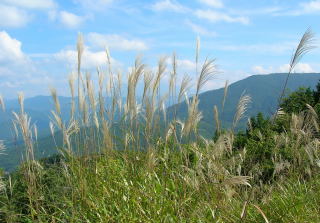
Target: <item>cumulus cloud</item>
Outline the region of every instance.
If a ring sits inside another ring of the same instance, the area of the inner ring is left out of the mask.
[[[194,12],[194,14],[199,18],[204,19],[214,23],[217,22],[237,23],[240,23],[245,25],[249,24],[249,19],[248,17],[238,16],[231,16],[225,13],[215,11],[208,9],[210,10],[201,10],[199,9]]]
[[[21,27],[27,24],[31,18],[25,11],[12,6],[11,6],[0,4],[0,27],[12,27],[16,28],[17,27]]]
[[[200,2],[212,7],[217,8],[222,8],[224,6],[222,1],[220,0],[199,0]]]
[[[310,64],[304,63],[298,63],[295,67],[294,71],[292,72],[301,73],[310,73],[315,72],[313,68],[312,68]],[[285,73],[289,71],[290,65],[288,64],[283,64],[285,65],[280,66],[278,70],[283,73]]]
[[[60,14],[60,22],[65,26],[69,28],[76,28],[80,26],[85,20],[85,17],[79,16],[75,14],[65,11],[61,11]]]
[[[36,69],[33,62],[22,50],[22,44],[19,40],[12,38],[6,31],[1,31],[0,34],[0,85],[1,93],[5,95],[5,97],[15,97],[17,91],[26,90],[31,90],[35,92],[33,93],[39,94],[44,91],[44,84],[49,78],[42,72]],[[38,84],[41,83],[41,85]]]
[[[188,9],[187,8],[175,1],[169,0],[161,0],[163,1],[159,1],[152,5],[152,9],[156,11],[169,11],[180,12],[184,12]]]
[[[288,64],[284,64],[278,67],[271,67],[273,66],[268,67],[264,67],[260,65],[253,66],[252,68],[252,72],[254,72],[254,74],[260,74],[279,73],[286,73],[289,71],[290,65]],[[294,71],[292,72],[297,73],[311,73],[315,72],[315,71],[310,64],[306,63],[298,63],[295,67]]]
[[[7,32],[3,31],[1,31],[0,34],[0,65],[4,64],[13,63],[21,63],[25,61],[26,60],[26,56],[23,53],[21,49],[21,42],[11,37]]]
[[[108,47],[115,50],[119,50],[126,51],[135,50],[140,51],[148,49],[146,43],[141,40],[132,39],[130,40],[123,37],[119,35],[113,34],[109,35],[109,34],[89,33],[87,36],[88,41],[90,45],[91,46],[95,48],[103,48]]]
[[[95,51],[97,52],[92,51],[87,48],[84,49],[82,60],[82,67],[85,69],[93,69],[106,65],[107,61],[107,56],[105,51]],[[75,69],[77,66],[77,51],[75,50],[61,50],[61,51],[55,54],[54,53],[54,57],[58,62],[62,63],[65,63],[71,69]],[[111,58],[111,63],[115,66],[120,66],[120,62],[119,64],[115,59]]]
[[[253,65],[252,70],[254,73],[255,74],[265,74],[272,73],[272,69],[271,67],[267,68],[263,67],[264,66],[256,65],[258,66],[254,66]]]

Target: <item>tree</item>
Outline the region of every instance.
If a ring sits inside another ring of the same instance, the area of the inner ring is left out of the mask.
[[[315,93],[309,88],[300,88],[296,91],[291,93],[288,97],[284,98],[280,106],[283,110],[284,112],[289,113],[299,113],[307,109],[307,104],[314,106],[315,104],[315,99],[314,97]],[[318,95],[318,93],[315,94]],[[319,88],[320,90],[320,85]]]

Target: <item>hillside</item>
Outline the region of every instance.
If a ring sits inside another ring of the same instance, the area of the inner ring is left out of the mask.
[[[247,117],[253,116],[260,112],[268,116],[272,114],[275,110],[281,89],[285,80],[286,74],[272,74],[268,75],[254,75],[234,83],[229,86],[228,93],[224,110],[222,113],[221,103],[223,98],[224,88],[220,89],[208,91],[201,94],[199,108],[203,114],[203,119],[200,127],[202,135],[209,137],[213,136],[215,124],[213,118],[213,109],[214,105],[218,106],[222,125],[227,129],[231,125],[238,101],[243,92],[252,96],[252,102],[247,112]],[[49,134],[49,118],[50,110],[54,109],[50,96],[40,96],[31,98],[25,100],[25,110],[31,117],[34,123],[36,123],[39,133],[39,137],[37,157],[45,157],[54,153],[55,149],[52,138]],[[0,121],[2,127],[0,131],[0,138],[10,140],[9,143],[6,156],[0,156],[1,167],[8,171],[12,170],[20,163],[23,147],[10,141],[13,137],[12,126],[10,119],[12,118],[11,110],[17,111],[19,107],[17,100],[11,100],[7,102],[7,113],[0,113]],[[320,74],[316,73],[312,74],[292,74],[288,83],[288,87],[287,92],[293,91],[302,86],[314,88],[320,78]],[[70,103],[70,98],[66,97],[59,97],[62,110],[62,116],[66,121],[69,117]],[[178,107],[178,113],[179,118],[184,119],[187,114],[187,108],[185,103],[181,103]],[[240,129],[245,127],[247,119],[243,119],[239,126]],[[168,114],[172,116],[172,111],[173,107],[170,106]]]
[[[40,138],[48,135],[49,131],[50,111],[54,109],[54,105],[50,96],[35,96],[37,97],[27,98],[24,102],[25,112],[31,117],[32,123],[36,124]],[[0,134],[0,138],[9,142],[13,140],[15,136],[12,126],[13,112],[19,113],[20,107],[17,99],[13,99],[5,101],[6,109],[4,113],[1,109],[0,114],[0,127],[1,125]],[[61,114],[63,119],[65,120],[69,118],[71,98],[67,97],[59,97],[61,108]]]
[[[201,128],[204,134],[211,137],[214,130],[214,118],[213,109],[214,105],[217,105],[219,112],[219,117],[223,126],[227,128],[231,126],[238,102],[239,99],[244,92],[252,97],[252,102],[249,107],[246,116],[248,117],[253,116],[260,112],[267,116],[272,115],[275,111],[277,105],[278,99],[284,84],[286,76],[286,74],[282,74],[274,73],[276,74],[262,75],[254,75],[234,83],[229,86],[228,92],[225,104],[224,111],[222,111],[222,103],[224,92],[223,88],[202,93],[199,97],[200,100],[199,107],[203,114],[203,119],[201,123]],[[320,73],[310,73],[306,74],[291,74],[286,91],[288,93],[296,90],[300,87],[309,87],[314,88],[320,79]],[[185,101],[176,107],[179,118],[184,119],[187,115],[187,106]],[[246,120],[244,118],[239,125],[240,129],[245,127]],[[172,116],[172,111],[174,107],[169,108],[169,112]]]

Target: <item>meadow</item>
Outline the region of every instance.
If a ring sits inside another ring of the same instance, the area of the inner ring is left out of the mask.
[[[78,70],[70,76],[69,85],[72,100],[69,120],[62,120],[58,93],[54,88],[50,89],[55,108],[51,113],[50,132],[56,144],[57,154],[40,160],[35,158],[38,134],[37,128],[24,110],[24,95],[19,93],[20,112],[14,113],[13,128],[17,134],[23,137],[25,150],[22,155],[25,161],[18,169],[10,173],[2,173],[0,184],[0,221],[7,222],[192,222],[320,222],[320,143],[319,139],[320,83],[315,91],[304,87],[289,95],[285,94],[286,85],[296,65],[304,55],[313,48],[314,34],[308,29],[301,39],[291,59],[287,78],[279,99],[279,107],[272,117],[265,117],[262,113],[248,119],[246,131],[237,131],[237,125],[244,117],[252,97],[244,92],[240,97],[231,127],[226,130],[218,117],[223,111],[228,96],[228,84],[226,84],[220,108],[213,106],[214,120],[215,131],[205,134],[211,137],[203,137],[198,130],[202,114],[198,107],[200,94],[207,82],[219,73],[215,59],[200,60],[200,40],[197,40],[195,58],[197,79],[193,81],[186,75],[180,78],[177,72],[177,58],[175,54],[170,57],[171,67],[167,66],[168,58],[160,58],[156,71],[149,68],[140,57],[136,58],[125,82],[121,73],[112,68],[109,51],[106,50],[107,70],[97,70],[98,82],[96,87],[90,73],[83,74],[81,66],[84,47],[83,38],[79,35],[77,44],[78,56]],[[178,108],[183,101],[187,104],[187,118],[179,119]],[[169,75],[169,87],[164,95],[161,83],[165,75]],[[137,94],[138,83],[143,84],[142,96]],[[5,156],[5,144],[0,142],[1,155]],[[4,100],[0,97],[1,108],[5,110]],[[192,98],[186,95],[194,87]],[[110,103],[105,103],[105,96],[112,99]],[[128,84],[123,92],[123,82]],[[171,113],[167,114],[169,105]]]

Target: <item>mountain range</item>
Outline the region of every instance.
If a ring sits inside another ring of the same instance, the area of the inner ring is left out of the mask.
[[[248,107],[246,114],[246,118],[243,118],[238,125],[238,129],[242,129],[246,127],[247,118],[255,115],[259,112],[261,112],[266,116],[271,116],[276,111],[278,104],[278,100],[284,85],[287,74],[273,73],[275,74],[261,75],[254,75],[231,84],[228,88],[228,92],[226,97],[224,109],[222,109],[222,103],[224,95],[224,88],[207,91],[199,95],[199,110],[202,112],[203,118],[200,125],[200,129],[203,135],[208,137],[213,136],[215,128],[214,115],[213,109],[215,105],[218,107],[219,114],[219,118],[223,127],[227,128],[231,126],[233,121],[234,115],[241,95],[246,94],[251,96],[251,102]],[[313,90],[320,79],[320,73],[306,73],[300,74],[296,73],[290,75],[288,83],[285,90],[286,95],[293,91],[294,91],[301,87],[309,87]],[[181,119],[185,119],[188,115],[186,102],[183,102],[179,105],[175,105],[177,110],[178,117]],[[168,109],[170,114],[174,108],[174,106]]]
[[[225,129],[231,126],[238,102],[242,94],[247,94],[251,96],[252,100],[246,113],[246,117],[250,117],[255,115],[260,112],[267,116],[271,116],[275,111],[277,107],[279,97],[284,85],[287,74],[270,74],[266,75],[254,75],[234,83],[229,86],[224,108],[222,110],[222,102],[224,95],[224,88],[207,91],[200,94],[199,110],[203,113],[203,118],[200,124],[200,131],[203,136],[210,137],[214,135],[215,126],[213,109],[215,105],[218,107],[220,122]],[[39,96],[25,99],[25,112],[29,114],[33,123],[37,124],[39,141],[37,145],[38,150],[37,157],[42,157],[50,155],[54,153],[54,143],[49,133],[50,111],[54,109],[54,105],[50,96]],[[8,171],[13,170],[20,162],[23,149],[21,143],[14,141],[14,133],[12,127],[12,111],[19,112],[19,104],[17,100],[5,100],[6,108],[6,112],[0,111],[0,139],[5,141],[8,147],[5,155],[0,155],[0,166]],[[296,90],[300,87],[307,87],[314,88],[320,79],[320,73],[306,73],[302,74],[291,74],[286,89],[286,94]],[[168,108],[168,116],[172,117],[174,109],[176,109],[178,118],[183,120],[187,117],[188,111],[186,102],[183,102],[178,105],[175,105]],[[64,120],[68,120],[70,116],[71,98],[67,97],[59,97],[62,116]],[[238,129],[244,129],[246,125],[246,120],[244,117],[238,125]]]

